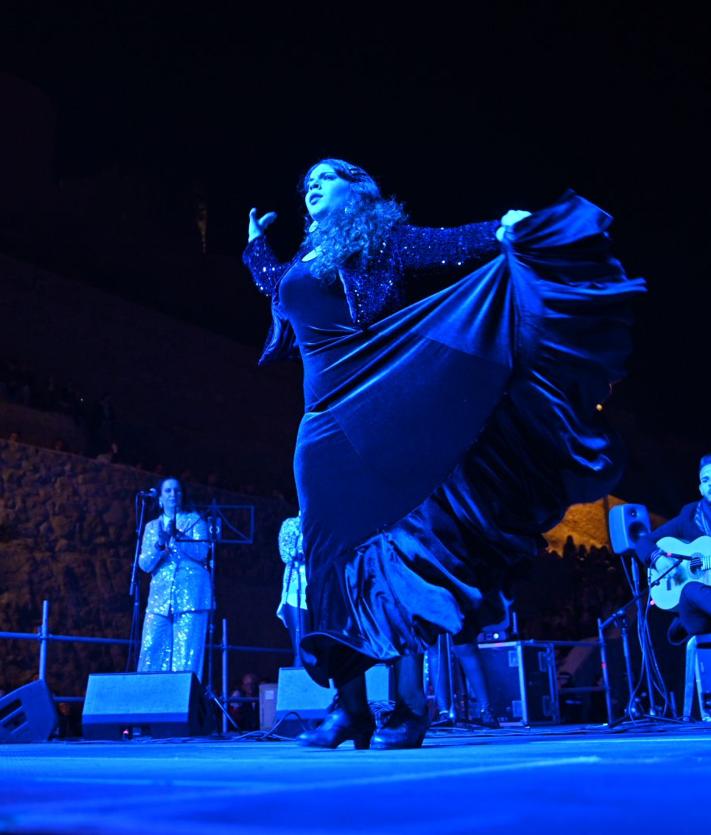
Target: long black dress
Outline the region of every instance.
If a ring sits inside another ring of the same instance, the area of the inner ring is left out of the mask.
[[[343,680],[377,662],[423,650],[443,631],[457,635],[476,634],[477,623],[507,566],[537,553],[541,532],[554,526],[571,503],[593,500],[609,491],[621,473],[618,450],[595,406],[609,395],[610,383],[621,378],[628,349],[629,301],[644,290],[643,281],[627,279],[619,263],[610,256],[604,228],[610,220],[598,208],[574,195],[516,225],[496,259],[443,290],[401,309],[363,330],[353,326],[341,283],[314,279],[308,262],[297,260],[281,279],[278,294],[279,313],[291,322],[303,361],[306,410],[299,429],[294,462],[307,561],[310,626],[302,641],[303,662],[316,681],[326,685],[330,676]]]

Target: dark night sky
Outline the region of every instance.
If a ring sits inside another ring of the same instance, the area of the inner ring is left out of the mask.
[[[365,166],[406,203],[415,223],[445,225],[498,216],[510,207],[536,209],[572,187],[615,215],[615,248],[631,274],[647,276],[651,294],[641,306],[631,378],[618,389],[619,404],[662,426],[703,439],[707,422],[695,404],[707,336],[708,30],[678,6],[589,3],[472,3],[466,16],[434,3],[421,13],[396,14],[381,7],[293,4],[287,12],[267,3],[249,11],[235,4],[195,3],[183,12],[166,3],[11,3],[2,35],[5,69],[34,83],[48,95],[58,113],[55,170],[59,177],[89,176],[117,164],[126,170],[150,172],[169,188],[191,181],[201,181],[209,197],[211,252],[238,258],[244,240],[246,212],[252,204],[281,211],[275,242],[287,250],[298,238],[302,222],[293,187],[308,164],[324,155],[346,157]]]

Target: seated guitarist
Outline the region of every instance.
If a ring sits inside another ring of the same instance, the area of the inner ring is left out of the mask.
[[[638,540],[635,547],[640,560],[647,566],[663,572],[676,561],[657,548],[656,544],[662,537],[671,536],[684,541],[690,542],[703,535],[711,535],[711,453],[701,458],[699,466],[699,488],[702,499],[684,506],[680,513],[652,532]],[[669,627],[668,636],[671,643],[680,644],[686,641],[689,636],[711,632],[711,587],[700,582],[693,581],[686,584],[681,592],[678,615]]]

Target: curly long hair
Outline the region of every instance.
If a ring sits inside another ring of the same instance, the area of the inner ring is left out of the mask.
[[[337,279],[337,268],[350,259],[358,258],[363,266],[372,258],[377,248],[387,236],[394,225],[407,219],[405,210],[394,198],[384,198],[375,180],[362,168],[341,159],[327,158],[319,161],[309,168],[302,182],[302,193],[307,193],[309,177],[315,168],[323,164],[330,165],[339,176],[351,184],[348,196],[341,206],[315,225],[307,214],[304,245],[312,249],[319,249],[320,256],[311,262],[311,270],[316,277],[329,281]]]

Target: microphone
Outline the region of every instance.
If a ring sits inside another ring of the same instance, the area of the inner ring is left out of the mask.
[[[158,494],[158,490],[156,488],[152,488],[144,491],[139,491],[135,494],[140,497],[151,498],[157,498]]]

